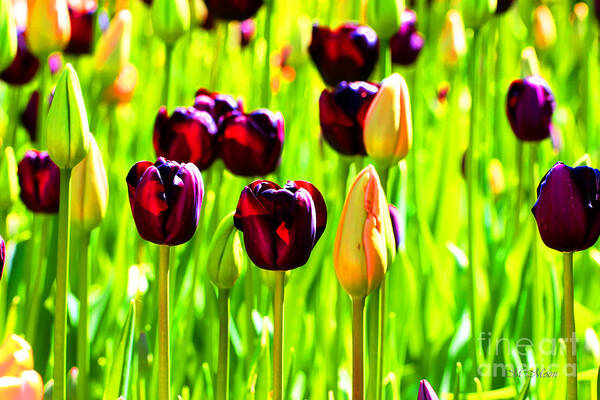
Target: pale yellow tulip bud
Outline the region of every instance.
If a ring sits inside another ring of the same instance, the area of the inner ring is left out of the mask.
[[[455,66],[458,62],[467,52],[464,23],[460,14],[457,10],[451,8],[446,15],[445,23],[441,35],[441,49],[444,63],[448,66]]]
[[[555,21],[549,8],[545,5],[539,5],[534,12],[534,35],[536,46],[540,49],[546,49],[552,46],[556,42],[557,36]]]
[[[45,58],[51,53],[55,51],[60,51],[65,48],[69,41],[71,36],[71,24],[66,0],[28,0],[27,5],[28,12],[27,17],[27,31],[26,38],[28,49],[34,54],[40,58],[41,62],[45,62]]]

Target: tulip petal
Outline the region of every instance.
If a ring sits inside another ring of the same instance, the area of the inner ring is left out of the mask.
[[[313,201],[315,209],[316,215],[316,232],[315,243],[318,241],[325,229],[327,221],[327,207],[324,199],[322,195],[318,189],[311,183],[306,181],[301,180],[293,181],[293,182],[297,188],[305,189],[310,195]]]
[[[152,165],[146,169],[135,189],[132,206],[132,211],[138,232],[142,238],[157,244],[164,244],[166,233],[164,229],[167,209],[168,205],[164,187],[161,175],[156,167]]]
[[[204,193],[202,175],[194,164],[188,163],[182,165],[173,178],[173,185],[182,188],[174,193],[176,197],[169,201],[170,205],[166,219],[165,230],[167,234],[165,243],[169,245],[177,245],[189,241],[195,232],[199,221],[200,211]],[[167,198],[169,198],[169,193],[167,190]]]
[[[135,164],[130,170],[126,178],[126,181],[128,185],[128,189],[129,199],[131,207],[133,207],[133,199],[135,194],[135,190],[139,183],[141,178],[149,167],[153,166],[153,163],[149,161],[140,161]]]

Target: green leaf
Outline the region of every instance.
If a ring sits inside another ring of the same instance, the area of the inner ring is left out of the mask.
[[[113,363],[111,367],[103,398],[103,400],[113,400],[122,395],[127,400],[129,383],[129,377],[131,366],[134,346],[135,308],[135,301],[131,301],[129,309],[121,335],[118,347],[114,357]]]

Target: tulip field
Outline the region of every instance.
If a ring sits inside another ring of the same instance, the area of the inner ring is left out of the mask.
[[[401,400],[600,399],[600,166],[599,70],[600,0],[0,0],[0,400]]]

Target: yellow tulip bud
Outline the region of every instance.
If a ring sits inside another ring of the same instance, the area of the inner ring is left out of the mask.
[[[488,167],[488,177],[491,191],[494,196],[497,196],[503,192],[505,188],[505,178],[502,164],[499,160],[494,158],[490,160]]]
[[[100,150],[92,134],[89,135],[90,143],[89,152],[82,162],[76,165],[72,170],[71,211],[72,220],[80,223],[82,228],[87,231],[91,230],[98,226],[102,221],[105,215],[108,201],[108,186],[106,173]]]
[[[130,102],[134,94],[138,81],[138,72],[134,64],[128,63],[121,71],[116,79],[104,92],[104,98],[107,102],[112,103],[122,104]]]
[[[540,75],[540,68],[539,63],[535,49],[532,47],[526,47],[521,54],[521,73],[523,77],[526,77],[534,75]]]
[[[0,377],[0,398],[4,400],[43,400],[43,384],[41,376],[34,370],[23,371],[19,376],[6,376]]]
[[[466,53],[467,49],[464,26],[462,18],[459,12],[454,9],[450,9],[446,15],[445,23],[441,35],[441,47],[444,63],[449,66],[455,66],[458,62]]]
[[[107,85],[112,83],[129,61],[131,45],[132,19],[131,12],[125,9],[118,12],[112,20],[108,29],[99,39],[94,57],[94,68],[100,75]]]
[[[388,266],[388,258],[387,251],[389,235],[393,235],[393,230],[387,202],[377,172],[373,166],[369,165],[358,174],[353,183],[346,198],[336,236],[334,248],[334,266],[338,280],[343,288],[351,297],[358,298],[365,297],[380,285]]]
[[[406,81],[396,73],[384,79],[378,92],[370,105],[366,115],[363,138],[367,154],[373,158],[377,165],[386,168],[395,164],[406,156],[412,144],[412,124],[409,93]]]
[[[17,50],[17,30],[12,10],[12,6],[10,0],[0,0],[0,71],[2,71],[11,65],[15,57]]]
[[[19,192],[19,187],[17,173],[17,164],[15,158],[14,152],[12,147],[8,146],[4,150],[4,157],[0,161],[0,186],[2,189],[0,192],[0,208],[5,210],[9,209],[16,200]]]
[[[171,45],[175,43],[190,27],[190,9],[188,0],[153,0],[151,8],[151,15],[154,31],[159,38],[164,42]]]
[[[4,341],[0,347],[0,376],[19,376],[24,371],[33,369],[33,356],[31,347],[23,338],[14,334],[10,334]]]
[[[556,26],[550,9],[545,5],[539,5],[534,12],[534,34],[536,46],[541,49],[546,49],[552,46],[556,42],[557,36]]]
[[[34,54],[44,61],[51,52],[63,50],[69,42],[71,35],[71,24],[66,0],[27,0],[27,7],[28,11],[27,18],[27,33],[26,38],[28,49]]]
[[[240,231],[235,228],[233,220],[235,212],[231,212],[220,222],[212,239],[210,246],[207,270],[210,279],[219,289],[229,289],[234,285],[240,274],[244,256],[241,238]]]

